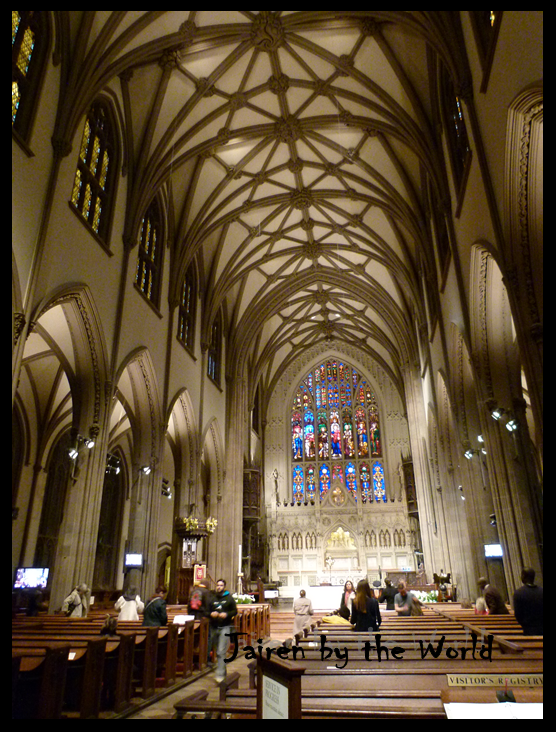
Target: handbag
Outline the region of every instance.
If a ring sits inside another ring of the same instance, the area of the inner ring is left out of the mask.
[[[423,616],[423,612],[420,603],[416,601],[412,600],[411,607],[410,615],[413,616]]]

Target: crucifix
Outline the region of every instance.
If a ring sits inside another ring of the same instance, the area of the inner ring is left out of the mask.
[[[330,584],[332,584],[331,580],[331,576],[332,568],[335,562],[335,560],[329,555],[325,558],[325,563],[329,569],[330,573]]]

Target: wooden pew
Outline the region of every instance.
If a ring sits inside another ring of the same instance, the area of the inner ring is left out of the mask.
[[[65,704],[68,709],[77,705],[81,718],[97,718],[100,709],[121,712],[130,707],[135,690],[133,683],[140,688],[143,698],[151,698],[157,687],[173,685],[178,679],[178,655],[180,654],[182,678],[191,676],[193,665],[193,621],[183,626],[173,625],[162,628],[144,628],[140,622],[119,622],[120,635],[107,638],[99,635],[104,619],[69,619],[62,616],[47,616],[39,618],[17,619],[13,624],[12,648],[14,653],[27,658],[46,653],[46,649],[58,647],[61,643],[69,648],[70,658],[68,662],[68,673],[65,685]],[[91,669],[75,671],[93,657],[97,660],[92,665],[98,674],[93,677]],[[89,644],[104,645],[103,653],[93,653],[93,645],[89,649]]]
[[[46,647],[43,654],[30,656],[23,650],[12,650],[12,719],[60,719],[62,715],[69,649],[69,645],[61,645],[57,647]]]
[[[68,658],[64,684],[60,684],[64,690],[64,705],[71,710],[78,711],[81,719],[87,719],[98,718],[100,711],[102,685],[107,642],[105,638],[77,638],[70,640],[68,651],[68,641],[62,639],[58,642],[51,640],[38,638],[12,641],[12,651],[22,656],[22,666],[30,665],[24,663],[23,659],[46,657],[49,650],[63,648]],[[56,677],[60,683],[60,676]]]

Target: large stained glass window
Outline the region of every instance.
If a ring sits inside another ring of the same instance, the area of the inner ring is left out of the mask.
[[[330,488],[332,481],[338,478],[356,498],[368,502],[378,501],[386,502],[386,497],[379,411],[375,396],[369,383],[356,369],[346,363],[331,359],[323,363],[306,375],[296,390],[290,412],[292,480],[294,501],[303,502],[322,498]]]

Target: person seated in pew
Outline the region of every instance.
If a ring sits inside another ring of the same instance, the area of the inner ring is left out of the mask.
[[[37,617],[40,612],[44,612],[48,610],[48,602],[46,601],[42,592],[39,588],[33,588],[28,595],[28,603],[26,611],[26,617]]]
[[[480,590],[484,598],[488,611],[488,615],[509,614],[509,612],[505,604],[499,591],[493,586],[489,584],[485,577],[480,577],[477,583]]]
[[[352,603],[351,622],[355,627],[355,632],[360,632],[375,631],[379,629],[381,622],[381,618],[378,600],[372,595],[370,586],[367,580],[360,580],[357,585],[357,591]]]
[[[73,589],[71,593],[64,599],[61,610],[67,617],[86,617],[89,610],[91,591],[85,583],[82,583]]]
[[[143,626],[151,627],[164,626],[168,624],[166,605],[167,588],[161,585],[156,588],[155,593],[145,607],[143,615]]]
[[[515,591],[513,598],[513,606],[516,619],[523,629],[524,635],[543,635],[543,588],[535,584],[535,571],[531,568],[524,568],[521,573],[521,579],[524,585]]]
[[[395,596],[394,603],[394,608],[397,612],[398,616],[411,616],[415,611],[413,606],[421,606],[420,602],[412,592],[407,590],[407,584],[403,581],[398,582],[398,592]]]
[[[133,621],[139,620],[139,614],[142,614],[144,610],[144,604],[141,600],[137,590],[135,587],[129,587],[127,591],[117,600],[114,606],[117,611],[119,611],[118,620]]]
[[[488,609],[484,597],[481,596],[476,599],[475,605],[475,615],[488,615]]]

